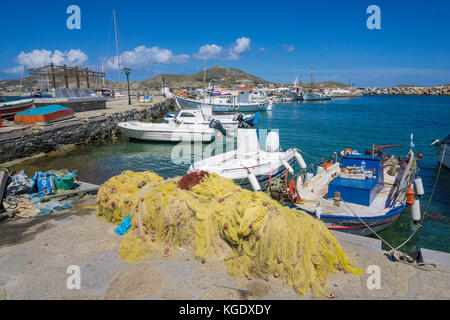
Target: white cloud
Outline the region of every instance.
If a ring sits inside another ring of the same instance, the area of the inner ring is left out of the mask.
[[[198,59],[217,60],[239,60],[245,52],[249,51],[251,42],[250,38],[245,37],[241,37],[234,42],[230,48],[224,48],[215,44],[207,44],[200,47],[197,53],[196,52],[193,56]]]
[[[15,60],[16,64],[17,63],[21,65],[5,70],[2,72],[13,74],[18,74],[22,73],[24,66],[28,68],[32,68],[41,67],[48,64],[53,63],[57,65],[79,66],[85,63],[88,59],[88,57],[85,53],[78,49],[72,49],[68,51],[64,51],[56,50],[53,52],[50,50],[42,49],[40,50],[36,49],[32,51],[27,53],[22,51]]]
[[[260,52],[264,52],[266,49],[267,48],[261,47],[259,49]]]
[[[283,44],[282,45],[282,46],[288,54],[289,53],[290,53],[294,51],[295,49],[293,45]]]
[[[189,60],[190,56],[185,54],[179,55],[174,56],[171,50],[165,49],[160,48],[156,46],[151,48],[147,48],[147,47],[143,45],[138,47],[133,50],[124,52],[120,57],[121,67],[126,66],[132,68],[140,68],[149,65],[176,64],[180,64],[185,63]],[[107,69],[114,70],[118,70],[117,57],[111,57],[105,60],[105,66]]]

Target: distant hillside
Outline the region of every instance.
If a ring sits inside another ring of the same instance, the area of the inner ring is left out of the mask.
[[[212,80],[212,84],[219,84],[223,87],[233,87],[239,84],[242,84],[248,86],[254,86],[260,84],[269,84],[270,82],[252,75],[240,70],[232,68],[226,68],[219,66],[214,66],[214,67],[206,70],[206,82],[207,86]],[[203,71],[202,71],[192,75],[177,75],[163,74],[136,83],[132,86],[137,89],[138,87],[143,88],[161,88],[163,81],[163,76],[166,85],[171,88],[203,87]]]

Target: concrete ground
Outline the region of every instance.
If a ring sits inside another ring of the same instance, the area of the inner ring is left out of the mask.
[[[299,295],[289,286],[283,286],[280,280],[262,281],[231,277],[227,275],[225,266],[222,262],[202,264],[194,259],[190,252],[171,248],[168,257],[164,257],[161,250],[151,255],[148,260],[136,265],[129,264],[119,258],[118,249],[122,238],[114,233],[115,226],[101,220],[90,210],[84,207],[94,205],[94,197],[81,201],[71,209],[44,217],[29,220],[16,218],[0,222],[0,299],[184,299],[188,300],[193,299],[317,299],[309,292],[303,297]],[[450,267],[438,266],[437,271],[423,271],[405,264],[390,262],[380,251],[364,248],[339,236],[340,242],[347,254],[359,264],[365,272],[362,276],[340,273],[334,274],[330,277],[327,292],[336,292],[336,299],[450,299]],[[71,274],[67,273],[67,268],[72,265],[79,266],[81,271],[81,289],[68,290],[67,282]],[[380,289],[369,289],[367,284],[370,274],[366,274],[367,268],[374,265],[380,269]],[[228,286],[236,289],[226,288],[220,286]]]

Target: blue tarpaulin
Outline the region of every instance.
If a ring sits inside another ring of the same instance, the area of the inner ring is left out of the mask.
[[[128,230],[131,227],[130,216],[129,214],[127,217],[123,219],[119,226],[114,232],[119,235],[124,235]]]

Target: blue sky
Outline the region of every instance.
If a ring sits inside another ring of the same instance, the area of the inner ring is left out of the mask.
[[[270,81],[290,82],[298,75],[309,82],[309,69],[314,65],[316,81],[328,80],[354,83],[358,86],[387,86],[403,83],[427,85],[450,83],[450,18],[450,2],[443,0],[413,1],[400,0],[280,1],[154,1],[150,0],[108,1],[61,0],[57,1],[1,1],[0,28],[2,34],[0,57],[0,79],[21,77],[21,65],[32,67],[52,61],[56,63],[78,64],[100,70],[103,61],[109,79],[117,80],[114,30],[112,9],[116,8],[119,27],[120,47],[122,65],[132,68],[132,79],[141,80],[161,73],[190,74],[200,71],[203,66],[202,57],[207,57],[207,67],[216,65],[238,68]],[[69,16],[66,12],[68,5],[78,5],[81,10],[81,30],[69,30],[65,23]],[[369,30],[365,24],[369,16],[366,12],[369,5],[378,5],[381,10],[381,30]]]

